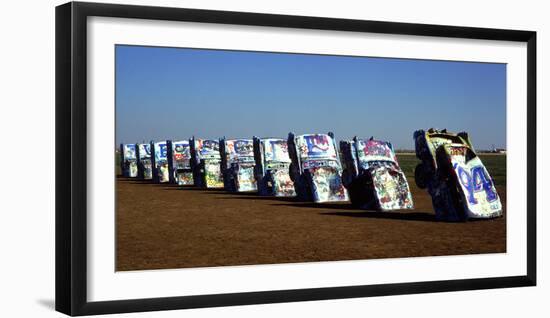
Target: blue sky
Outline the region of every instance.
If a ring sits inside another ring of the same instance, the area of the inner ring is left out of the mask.
[[[415,149],[412,137],[415,130],[433,127],[446,128],[451,131],[468,131],[477,150],[506,146],[506,64],[500,64],[317,55],[127,46],[116,45],[116,143],[131,143],[151,140],[201,138],[269,136],[286,138],[290,131],[297,133],[321,133],[333,131],[337,140],[348,139],[354,136],[375,138],[390,141],[398,149]]]

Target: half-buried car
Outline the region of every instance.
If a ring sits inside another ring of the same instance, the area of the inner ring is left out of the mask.
[[[225,190],[232,192],[240,192],[257,191],[257,184],[254,175],[254,168],[255,164],[253,148],[253,141],[250,139],[227,139],[223,138],[220,141],[221,166]]]
[[[355,137],[350,141],[340,141],[344,169],[343,174],[343,182],[348,191],[352,205],[357,208],[384,211],[404,209],[410,209],[414,208],[412,197],[406,177],[399,165],[391,143],[372,139],[359,139]]]
[[[137,177],[138,171],[136,151],[136,144],[120,144],[120,156],[121,160],[120,160],[122,176],[126,177],[131,177],[133,178]]]
[[[152,180],[152,171],[151,148],[151,144],[137,144],[137,149],[138,171],[138,177],[142,179],[148,180]]]
[[[329,132],[328,134],[313,134],[295,135],[289,132],[288,141],[289,154],[292,162],[290,168],[290,176],[294,183],[297,195],[300,200],[308,201],[312,201],[316,203],[329,202],[348,201],[348,196],[347,191],[342,182],[342,169],[333,134]]]
[[[170,182],[175,183],[179,185],[193,185],[193,172],[191,166],[191,162],[190,145],[189,140],[183,140],[181,141],[168,141],[168,149],[169,153],[168,157],[170,174]]]
[[[199,139],[194,137],[190,140],[191,150],[191,164],[193,172],[194,185],[201,188],[207,188],[218,189],[223,188],[223,178],[221,172],[221,157],[219,147],[219,141],[210,139]]]
[[[449,221],[464,221],[471,218],[481,219],[498,217],[502,215],[502,205],[493,181],[486,168],[474,150],[473,146],[467,133],[463,132],[456,134],[442,130],[430,129],[426,131],[418,130],[414,134],[416,156],[422,161],[415,169],[415,181],[419,188],[426,188],[431,196],[437,219]]]
[[[255,174],[259,195],[283,197],[292,197],[296,195],[294,185],[289,174],[289,169],[291,161],[289,156],[288,149],[287,140],[276,138],[262,138],[254,137],[254,155],[256,164],[255,167]]]
[[[166,141],[161,141],[157,142],[151,142],[151,147],[153,155],[152,158],[152,165],[153,183],[166,183],[170,181],[169,173],[168,156],[168,146]]]

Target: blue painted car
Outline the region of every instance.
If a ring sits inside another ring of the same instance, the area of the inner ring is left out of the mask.
[[[473,218],[481,219],[498,217],[502,215],[502,205],[493,181],[487,170],[474,150],[473,146],[467,133],[463,132],[456,134],[442,130],[430,129],[426,131],[418,130],[414,134],[416,156],[422,161],[415,169],[415,182],[420,189],[427,189],[432,198],[433,205],[437,219],[448,221],[463,221]]]

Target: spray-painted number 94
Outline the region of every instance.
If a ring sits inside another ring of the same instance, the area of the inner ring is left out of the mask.
[[[454,167],[457,172],[461,185],[467,190],[466,193],[469,204],[478,204],[477,200],[474,195],[474,193],[484,190],[486,194],[486,198],[488,202],[492,202],[498,199],[498,194],[497,194],[492,181],[490,177],[483,166],[476,166],[471,169],[471,174],[465,169],[459,165],[455,163]]]

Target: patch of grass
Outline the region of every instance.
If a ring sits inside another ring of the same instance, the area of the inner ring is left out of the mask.
[[[506,155],[502,154],[479,154],[479,157],[489,172],[494,181],[496,186],[506,186]],[[409,180],[414,180],[414,170],[417,164],[420,162],[414,154],[397,154],[399,164]]]
[[[479,156],[482,161],[489,172],[494,181],[497,186],[506,186],[506,179],[507,159],[506,161],[507,156],[503,154],[480,154]]]

